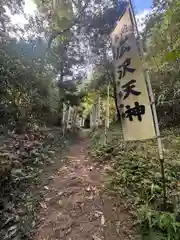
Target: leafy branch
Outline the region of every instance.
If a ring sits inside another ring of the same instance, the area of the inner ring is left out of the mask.
[[[61,35],[69,31],[70,31],[70,29],[78,23],[79,23],[79,21],[82,15],[84,14],[85,10],[87,7],[89,3],[89,1],[87,0],[83,7],[81,9],[79,13],[75,18],[66,29],[65,27],[64,29],[59,31],[53,32],[50,38],[48,43],[48,47],[51,47],[51,44],[52,42],[56,37]]]

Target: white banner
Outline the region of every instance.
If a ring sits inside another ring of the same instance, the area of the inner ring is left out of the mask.
[[[140,140],[153,138],[156,136],[152,112],[144,74],[141,60],[139,54],[139,52],[135,35],[133,28],[133,23],[129,6],[118,23],[111,35],[113,50],[114,64],[115,74],[115,78],[117,86],[117,93],[118,105],[120,110],[122,122],[123,132],[124,137],[125,141],[136,140]]]

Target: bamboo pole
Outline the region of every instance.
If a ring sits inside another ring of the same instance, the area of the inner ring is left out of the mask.
[[[98,124],[98,128],[101,124],[100,125],[101,113],[101,98],[99,95],[98,100],[98,122],[97,120]]]
[[[63,102],[63,117],[62,121],[63,127],[63,137],[65,135],[66,127],[66,113],[67,109],[65,104]]]
[[[107,97],[106,106],[106,110],[105,125],[105,132],[104,141],[104,145],[108,144],[107,143],[107,132],[109,128],[109,89],[110,87],[108,83],[107,90]]]
[[[70,118],[71,112],[71,108],[70,104],[68,110],[67,123],[67,128],[69,125]]]

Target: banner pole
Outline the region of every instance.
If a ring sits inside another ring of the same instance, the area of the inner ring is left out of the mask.
[[[68,110],[67,123],[67,128],[69,128],[69,125],[71,113],[71,108],[70,104]]]
[[[94,102],[93,107],[93,128],[96,128],[96,107]]]
[[[96,100],[95,109],[96,109],[95,112],[96,119],[95,117],[96,121],[95,119],[96,126],[96,129],[98,129],[99,125],[99,96]]]
[[[63,102],[63,122],[62,120],[63,126],[63,138],[65,134],[66,122],[66,109],[67,111],[66,106]]]
[[[110,86],[108,83],[107,90],[107,130],[109,127],[109,94],[110,90]]]
[[[100,96],[99,94],[97,101],[97,128],[99,128],[100,124],[100,104],[101,98],[100,100]]]
[[[107,95],[106,110],[105,125],[105,130],[104,145],[108,144],[107,143],[107,131],[109,128],[109,85],[108,83],[107,90]]]
[[[92,131],[93,128],[93,107],[92,105],[90,116],[90,127]]]
[[[157,137],[158,149],[159,156],[161,168],[162,181],[163,185],[163,196],[164,208],[166,205],[166,201],[167,197],[166,190],[166,184],[164,166],[164,155],[163,151],[162,140],[160,134],[159,126],[158,122],[157,113],[155,105],[155,101],[151,83],[150,78],[149,72],[145,68],[145,74],[147,86],[149,93],[152,109],[152,111],[154,119],[154,123]],[[137,23],[134,10],[132,3],[132,0],[129,0],[130,7],[132,18],[133,16],[134,23],[138,37],[139,42],[139,46],[140,56],[144,63],[144,54],[143,47],[141,39],[137,25]]]
[[[147,83],[150,95],[151,103],[152,101],[152,107],[154,118],[155,127],[157,136],[158,148],[159,152],[159,156],[161,168],[162,181],[163,185],[163,194],[164,206],[165,208],[167,196],[166,189],[165,170],[164,172],[164,158],[162,142],[160,134],[159,126],[158,121],[156,109],[155,105],[155,101],[153,92],[150,80],[150,77],[148,71],[146,71],[146,75]]]

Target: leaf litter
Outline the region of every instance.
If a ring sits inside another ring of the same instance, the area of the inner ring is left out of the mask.
[[[48,186],[49,190],[47,190],[44,200],[48,207],[47,210],[44,204],[40,213],[40,217],[42,221],[33,240],[40,240],[45,238],[53,240],[61,239],[68,240],[72,239],[74,240],[78,239],[87,240],[106,240],[104,239],[113,240],[118,239],[129,240],[128,234],[121,231],[121,238],[115,229],[109,227],[109,221],[111,221],[111,215],[118,216],[113,209],[113,204],[112,206],[106,201],[106,197],[104,193],[102,194],[101,189],[103,185],[102,178],[104,170],[103,167],[95,165],[90,157],[87,159],[87,143],[85,138],[78,143],[71,146],[69,151],[62,158],[66,159],[66,163],[59,169],[53,179]],[[128,212],[127,214],[122,216],[124,221],[121,227],[124,231],[123,225],[127,225],[128,230],[131,226],[131,223],[127,219]],[[44,223],[44,218],[47,221]],[[105,201],[108,204],[104,204]],[[124,211],[124,207],[123,209],[120,211]]]
[[[54,157],[58,148],[58,155],[64,143],[64,139],[61,138],[60,129],[56,128],[55,130],[49,129],[35,130],[28,133],[19,135],[10,133],[5,139],[1,139],[0,154],[0,185],[1,189],[0,198],[0,216],[1,220],[0,227],[0,240],[10,240],[29,239],[32,230],[38,221],[37,210],[40,206],[44,209],[48,208],[47,204],[43,201],[43,192],[49,190],[48,186],[44,184],[44,191],[41,187],[41,192],[37,194],[35,189],[38,189],[41,185],[41,181],[40,177],[43,171],[43,168],[54,162]],[[52,131],[54,135],[52,144]]]

